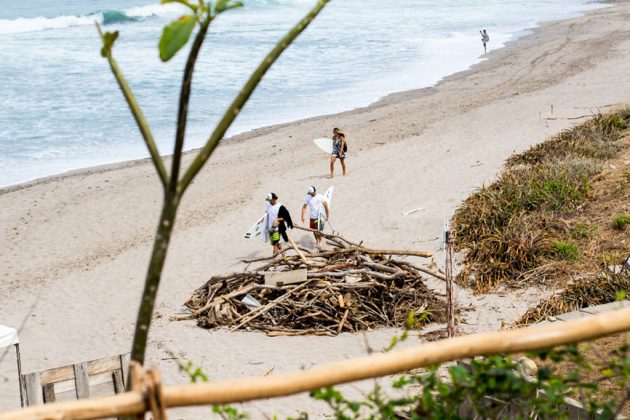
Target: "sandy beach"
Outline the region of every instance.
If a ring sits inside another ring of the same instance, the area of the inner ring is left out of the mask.
[[[487,59],[469,70],[447,78],[434,87],[393,94],[368,107],[248,132],[224,142],[188,191],[180,209],[158,297],[148,353],[148,365],[159,367],[167,384],[186,382],[186,377],[179,372],[172,354],[201,366],[212,380],[282,373],[366,354],[363,335],[343,334],[336,337],[268,337],[260,333],[234,333],[199,329],[194,321],[170,322],[168,316],[181,312],[184,301],[212,275],[244,269],[241,259],[269,255],[270,247],[258,239],[243,240],[243,233],[264,211],[266,193],[273,190],[297,220],[309,184],[322,190],[335,185],[331,224],[346,237],[374,247],[432,251],[438,267],[443,265],[440,238],[443,224],[465,197],[498,174],[505,159],[600,111],[604,112],[630,103],[630,2],[620,1],[581,17],[543,25],[530,35],[487,54]],[[0,323],[20,328],[23,370],[29,372],[130,351],[136,315],[161,204],[161,189],[153,166],[146,160],[84,170],[0,190],[2,245],[0,249]],[[482,296],[458,289],[457,300],[467,311],[458,330],[463,333],[494,330],[517,319],[527,308],[551,292],[534,288],[523,290],[502,290]],[[328,136],[335,125],[344,129],[349,143],[348,176],[342,178],[339,165],[334,179],[328,179],[328,157],[313,146],[312,138]],[[317,416],[326,407],[302,394],[296,397],[259,401],[244,406],[256,419],[275,414],[284,417],[306,410]],[[0,410],[16,409],[20,404],[14,355],[11,350],[0,361]],[[383,347],[395,331],[381,330],[366,334],[372,348]],[[209,408],[172,411],[171,418],[209,418]],[[313,246],[312,235],[294,230],[293,237],[305,246]],[[427,280],[438,291],[444,291],[440,281]]]

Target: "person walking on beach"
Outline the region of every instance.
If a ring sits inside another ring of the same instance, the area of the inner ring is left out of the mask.
[[[314,186],[310,186],[307,191],[307,195],[302,209],[301,219],[304,224],[307,207],[309,211],[309,228],[319,231],[323,231],[325,224],[329,219],[330,215],[330,210],[326,198],[322,195],[316,192],[316,188]],[[320,249],[323,236],[314,231],[315,242],[317,247]]]
[[[293,223],[290,214],[286,208],[286,207],[279,203],[278,197],[275,193],[271,192],[267,194],[266,199],[269,203],[266,208],[267,220],[266,232],[268,236],[269,241],[273,248],[273,254],[274,256],[282,250],[282,245],[280,241],[281,236],[287,243],[288,237],[286,232],[287,226],[293,230]]]
[[[485,29],[480,31],[481,36],[481,40],[484,48],[484,53],[488,52],[487,51],[487,47],[486,46],[489,41],[489,36],[486,31]]]
[[[334,164],[336,159],[339,158],[342,167],[343,175],[344,177],[346,174],[346,169],[345,160],[347,148],[346,140],[345,135],[339,128],[333,128],[333,135],[332,139],[333,143],[333,149],[330,160],[330,178],[333,178],[334,174]]]

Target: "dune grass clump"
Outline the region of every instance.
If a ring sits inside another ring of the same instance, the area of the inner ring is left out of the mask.
[[[528,310],[516,323],[517,326],[527,325],[539,322],[544,320],[551,316],[555,316],[591,306],[603,304],[618,301],[620,296],[625,299],[630,291],[630,272],[626,271],[618,274],[600,275],[591,278],[578,280],[566,287],[562,292],[558,293],[543,301],[535,307]]]
[[[508,159],[505,170],[496,181],[474,193],[458,208],[453,217],[456,234],[456,248],[465,253],[465,266],[457,278],[463,285],[470,286],[480,293],[498,286],[504,280],[521,280],[530,276],[526,273],[552,262],[573,262],[580,259],[581,253],[577,245],[568,241],[589,238],[596,234],[599,228],[576,224],[572,229],[569,220],[586,204],[595,200],[591,193],[594,183],[603,167],[602,163],[619,155],[625,146],[623,140],[630,117],[630,112],[624,112],[608,115],[599,115],[579,126],[566,131],[520,154]]]
[[[618,153],[620,145],[615,142],[620,138],[627,127],[630,116],[630,111],[623,111],[617,114],[603,115],[599,114],[592,119],[579,126],[572,129],[563,131],[554,137],[523,152],[508,158],[506,165],[510,167],[521,165],[534,165],[540,163],[566,159],[578,156],[582,158],[601,160],[609,159]]]
[[[618,230],[625,230],[625,229],[629,224],[630,226],[630,215],[629,215],[623,214],[625,215],[618,215],[613,221],[613,228],[617,229]]]

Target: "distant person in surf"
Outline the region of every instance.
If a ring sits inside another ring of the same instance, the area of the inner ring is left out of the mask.
[[[485,53],[487,53],[487,43],[488,43],[490,39],[485,29],[480,31],[482,44],[483,44],[484,52]]]
[[[317,192],[315,186],[310,186],[307,191],[304,204],[302,208],[301,219],[303,224],[305,221],[306,211],[308,207],[309,215],[309,228],[319,231],[323,231],[326,223],[329,220],[330,214],[328,203],[325,197]],[[315,242],[317,247],[321,247],[322,237],[323,236],[314,231]]]
[[[269,203],[266,208],[267,218],[267,222],[266,231],[269,241],[273,248],[273,255],[278,254],[282,249],[282,245],[280,241],[281,236],[286,243],[289,240],[286,232],[287,226],[293,230],[293,224],[289,211],[278,201],[278,197],[275,193],[271,192],[267,194],[266,199]]]
[[[333,178],[334,174],[334,163],[337,158],[340,160],[344,177],[346,174],[346,170],[345,159],[347,150],[347,146],[346,142],[345,135],[339,128],[334,128],[333,131],[332,142],[333,140],[333,149],[330,160],[330,178]]]

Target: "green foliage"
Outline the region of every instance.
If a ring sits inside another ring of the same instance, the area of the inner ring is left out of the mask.
[[[569,419],[563,405],[566,397],[579,398],[590,415],[605,419],[612,419],[622,403],[617,396],[623,395],[630,373],[630,358],[628,354],[628,345],[623,345],[604,361],[587,361],[576,344],[567,347],[539,351],[532,355],[542,359],[545,363],[533,372],[529,371],[531,360],[525,359],[513,360],[508,356],[495,356],[474,359],[464,365],[451,365],[441,374],[442,369],[434,367],[423,373],[401,376],[392,383],[396,397],[387,396],[378,384],[360,400],[349,400],[337,389],[329,387],[310,393],[313,398],[327,403],[337,420],[364,419],[445,419],[478,418],[488,419],[503,418],[548,418]],[[619,391],[616,396],[599,389],[601,381],[608,381],[608,385]],[[585,378],[585,372],[599,372],[601,379],[591,380]],[[570,368],[565,374],[558,373],[558,363]]]
[[[222,419],[227,420],[245,420],[251,418],[248,414],[240,412],[239,410],[233,407],[229,406],[221,405],[213,406],[212,411],[214,414],[218,414]]]
[[[110,54],[114,44],[117,39],[119,35],[119,31],[112,32],[106,32],[105,34],[101,35],[103,46],[101,49],[101,56],[106,57]],[[100,28],[99,31],[100,33]]]
[[[163,32],[159,42],[160,59],[165,62],[169,60],[187,43],[196,23],[195,16],[191,15],[184,15],[173,21],[163,29]]]
[[[226,11],[237,8],[243,7],[243,3],[241,1],[227,0],[217,0],[215,7],[215,10],[217,14]]]
[[[192,361],[189,361],[185,364],[180,364],[180,368],[189,378],[192,383],[201,382],[207,382],[208,378],[203,371],[201,367],[194,367]]]
[[[553,247],[553,253],[559,258],[565,260],[571,261],[575,261],[580,259],[580,252],[578,248],[575,244],[564,242],[556,242]]]
[[[161,4],[174,3],[178,3],[183,5],[195,12],[197,12],[198,8],[198,6],[190,3],[189,1],[185,0],[161,0],[160,2]]]
[[[630,224],[630,215],[624,215],[618,215],[613,221],[613,225],[612,223],[613,228],[617,229],[618,230],[623,230],[627,227],[626,226]]]

